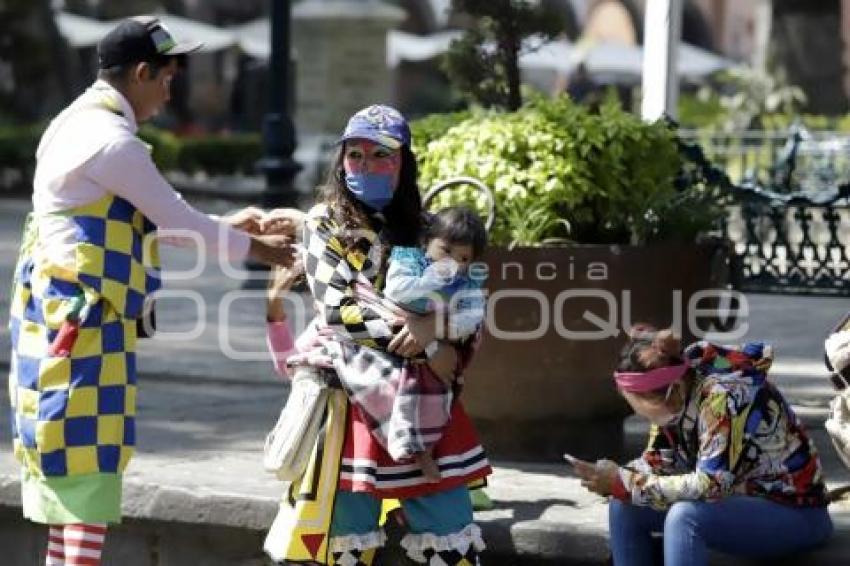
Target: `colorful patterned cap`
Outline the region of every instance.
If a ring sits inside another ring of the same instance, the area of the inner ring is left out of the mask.
[[[398,110],[386,105],[372,105],[359,111],[350,118],[343,134],[338,143],[351,139],[366,139],[382,145],[392,149],[397,149],[403,145],[409,146],[411,141],[411,133],[407,122]]]
[[[119,65],[137,62],[150,61],[159,56],[173,56],[191,53],[201,48],[203,44],[199,42],[177,42],[158,18],[151,16],[138,16],[123,20],[113,29],[102,38],[97,47],[99,68],[104,69]]]

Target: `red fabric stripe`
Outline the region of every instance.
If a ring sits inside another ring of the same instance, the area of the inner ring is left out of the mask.
[[[64,542],[67,549],[81,548],[93,550],[101,550],[105,541],[72,540]]]
[[[101,562],[100,558],[78,557],[74,557],[72,556],[65,559],[65,566],[100,566]]]
[[[485,477],[492,473],[490,466],[487,465],[458,477],[444,477],[438,482],[391,488],[379,487],[370,482],[355,481],[340,479],[338,488],[344,491],[369,492],[380,498],[407,498],[418,497],[444,491]],[[406,464],[393,461],[387,452],[380,446],[371,433],[368,425],[357,410],[353,410],[349,407],[346,426],[346,436],[343,448],[343,457],[375,460],[379,467],[392,469],[393,467]],[[435,460],[445,456],[454,456],[466,453],[480,445],[473,423],[466,413],[461,402],[456,401],[452,404],[451,418],[443,432],[443,436],[434,447],[432,454]]]
[[[77,531],[81,531],[89,533],[98,534],[105,534],[107,530],[107,527],[102,525],[78,524],[70,524],[65,526],[65,530]]]

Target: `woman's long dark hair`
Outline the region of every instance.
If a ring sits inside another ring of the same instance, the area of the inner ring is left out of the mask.
[[[418,246],[422,227],[422,203],[417,180],[418,172],[415,156],[407,146],[402,146],[401,151],[402,160],[398,186],[389,205],[383,211],[386,221],[385,228],[389,245]],[[329,207],[332,220],[341,228],[340,241],[346,248],[357,244],[359,230],[372,227],[366,207],[357,200],[345,184],[345,173],[343,168],[344,144],[340,144],[329,171],[325,185],[321,188],[320,199]]]

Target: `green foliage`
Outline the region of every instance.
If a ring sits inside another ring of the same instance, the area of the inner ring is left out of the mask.
[[[178,162],[180,170],[190,173],[202,171],[210,175],[241,173],[252,173],[258,160],[262,155],[262,145],[260,136],[256,134],[239,134],[183,138]]]
[[[259,134],[217,135],[204,137],[180,138],[168,131],[145,125],[139,131],[139,137],[151,146],[152,158],[161,171],[181,170],[190,173],[202,171],[210,175],[224,175],[238,173],[253,173],[256,162],[263,153]],[[0,126],[0,170],[7,169],[18,170],[26,180],[31,178],[35,165],[35,152],[45,125],[37,124],[25,126]]]
[[[169,131],[161,129],[148,125],[143,125],[139,130],[138,135],[143,141],[151,146],[152,157],[158,168],[162,171],[174,170],[178,168],[179,157],[181,149],[181,142],[179,138]]]
[[[460,39],[453,41],[442,65],[450,80],[462,95],[472,102],[488,107],[497,107],[513,110],[518,109],[522,102],[518,61],[519,55],[529,48],[532,36],[538,43],[552,38],[562,31],[561,19],[541,3],[528,0],[453,0],[453,9],[467,15],[473,23]]]
[[[667,221],[668,211],[677,211],[689,202],[690,193],[677,190],[674,183],[681,164],[674,134],[664,123],[647,124],[621,109],[617,101],[609,97],[595,114],[564,96],[553,100],[536,97],[516,112],[477,110],[471,114],[428,119],[425,127],[414,122],[415,133],[431,132],[433,136],[417,135],[414,140],[423,188],[455,176],[470,176],[480,179],[495,192],[497,215],[491,238],[494,243],[504,245],[536,245],[557,240],[583,243],[639,243],[662,239],[694,239],[691,226]],[[486,197],[470,186],[438,195],[434,206],[467,203],[485,212]]]
[[[760,117],[765,115],[779,113],[787,114],[796,112],[806,100],[805,94],[800,87],[790,84],[783,69],[778,69],[771,73],[766,73],[747,67],[735,67],[724,72],[722,76],[727,85],[733,88],[730,94],[720,94],[719,103],[726,111],[730,119],[726,127],[739,129],[757,126]]]
[[[678,121],[683,127],[692,128],[711,128],[720,127],[727,119],[726,111],[719,102],[719,98],[714,92],[707,89],[701,89],[695,93],[682,93],[679,98],[678,105]]]
[[[190,174],[202,171],[210,175],[245,173],[253,172],[255,164],[262,154],[262,144],[259,134],[214,135],[199,137],[180,138],[168,131],[147,125],[140,128],[139,137],[152,146],[152,156],[160,171],[180,170]]]
[[[695,95],[682,96],[679,104],[680,122],[687,127],[715,127],[729,131],[747,129],[770,129],[772,116],[794,116],[807,99],[800,87],[790,84],[785,73],[781,68],[767,73],[747,67],[736,67],[718,74],[714,84],[702,87]]]
[[[471,117],[474,114],[468,110],[464,111],[440,114],[433,114],[414,121],[410,123],[413,142],[420,147],[418,144],[419,140],[425,140],[429,141],[443,136],[449,129]]]

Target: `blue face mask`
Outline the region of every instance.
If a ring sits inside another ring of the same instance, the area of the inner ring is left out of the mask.
[[[393,197],[393,175],[389,174],[375,173],[350,173],[345,176],[346,184],[348,188],[354,195],[357,199],[371,208],[378,211],[383,210],[391,201]]]

